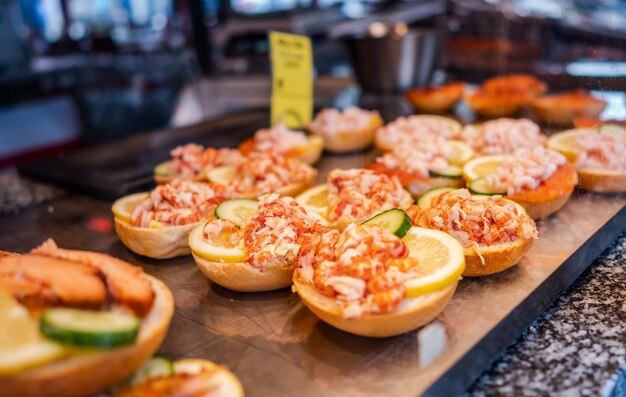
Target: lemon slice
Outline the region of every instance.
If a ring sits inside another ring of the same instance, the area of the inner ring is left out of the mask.
[[[149,192],[142,192],[140,193],[132,194],[121,198],[113,203],[112,210],[114,217],[126,222],[130,222],[130,217],[136,206],[149,196]]]
[[[248,256],[246,251],[238,247],[232,247],[228,242],[231,236],[231,233],[223,232],[218,236],[218,238],[210,242],[204,239],[202,231],[204,224],[201,224],[193,229],[190,234],[188,239],[189,245],[193,253],[207,260],[217,262],[225,262],[232,263],[244,261]]]
[[[169,177],[172,173],[171,167],[172,163],[172,161],[166,161],[159,164],[155,167],[153,171],[155,175],[165,177]]]
[[[502,155],[493,155],[491,156],[482,156],[474,159],[465,164],[463,168],[463,174],[465,179],[471,181],[479,178],[483,178],[493,173],[506,156]]]
[[[296,201],[308,211],[318,214],[327,219],[328,211],[328,201],[327,197],[328,193],[328,186],[325,184],[321,184],[307,190],[296,197]]]
[[[592,129],[573,129],[557,133],[551,136],[548,140],[547,144],[549,148],[560,152],[564,155],[571,161],[575,161],[579,150],[577,142],[578,137],[583,134],[596,133],[596,130]]]
[[[465,261],[463,247],[457,240],[448,234],[437,230],[416,227],[412,227],[403,239],[409,250],[409,255],[419,261],[416,269],[417,277],[406,282],[407,296],[412,298],[440,290],[458,280],[465,268]]]
[[[236,168],[231,166],[222,166],[209,169],[205,172],[205,177],[211,182],[223,185],[229,185],[235,177],[236,172]]]
[[[13,374],[27,368],[47,363],[64,355],[64,349],[60,346],[43,338],[40,333],[37,320],[31,317],[27,310],[18,303],[7,291],[0,289],[0,333],[0,376]]]
[[[472,148],[468,145],[463,142],[457,141],[448,141],[447,144],[451,149],[451,154],[448,159],[449,162],[454,165],[461,166],[467,162],[474,157],[474,152]]]

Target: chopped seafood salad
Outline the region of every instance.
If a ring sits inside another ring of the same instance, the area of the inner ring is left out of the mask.
[[[514,203],[499,196],[480,197],[472,196],[466,188],[442,193],[434,198],[429,209],[423,210],[415,207],[411,207],[410,215],[417,226],[437,229],[448,233],[457,239],[465,248],[474,247],[480,255],[480,246],[489,246],[502,243],[509,243],[521,239],[537,239],[538,233],[535,222],[519,207]]]
[[[343,170],[337,169],[330,172],[327,177],[328,195],[329,219],[334,222],[340,219],[351,221],[362,221],[379,212],[400,206],[405,193],[398,179],[394,176],[389,176],[364,169],[353,169]]]
[[[133,226],[146,227],[178,226],[197,222],[207,217],[221,201],[231,197],[231,192],[225,187],[221,185],[196,182],[177,179],[170,183],[158,186],[150,192],[149,196],[135,207],[130,216],[130,222]]]
[[[605,133],[601,132],[599,133],[585,133],[577,137],[576,141],[579,150],[577,156],[576,165],[578,169],[593,170],[602,170],[620,172],[626,172],[626,132]]]
[[[220,149],[208,148],[204,149],[201,145],[191,143],[186,145],[180,146],[172,150],[170,153],[172,160],[171,169],[177,178],[186,179],[193,179],[198,175],[207,167],[215,167],[225,165],[237,165],[243,160],[243,156],[237,149]]]
[[[307,145],[307,138],[304,132],[291,130],[283,123],[279,123],[270,128],[258,130],[254,135],[255,147],[256,150],[261,151],[273,150],[279,153],[285,153],[297,147],[302,147]]]
[[[506,157],[493,173],[486,177],[486,183],[488,187],[494,191],[501,192],[505,192],[509,195],[513,195],[524,190],[532,190],[537,188],[554,174],[559,167],[567,163],[566,157],[555,151],[541,146],[537,146],[533,148],[522,148],[517,150],[511,155]]]
[[[401,117],[383,127],[379,128],[377,132],[378,140],[386,145],[392,146],[415,142],[434,137],[441,137],[447,139],[454,139],[458,136],[458,132],[450,122],[449,120],[433,118],[425,118],[418,116],[410,116],[406,117]]]
[[[418,141],[411,145],[401,145],[386,153],[382,156],[377,158],[376,162],[381,164],[390,169],[396,169],[401,170],[421,178],[425,178],[429,177],[429,171],[433,171],[442,170],[449,166],[448,160],[452,153],[452,149],[444,138],[434,138]]]
[[[298,258],[297,277],[315,287],[321,294],[337,300],[340,304],[341,316],[345,318],[356,318],[371,314],[383,314],[395,310],[407,296],[404,282],[417,276],[412,272],[418,267],[418,260],[408,256],[408,249],[404,242],[394,235],[386,232],[378,226],[370,224],[361,225],[352,223],[341,232],[328,228],[324,233],[320,233],[305,241]]]
[[[245,160],[236,167],[234,178],[231,183],[236,192],[240,194],[259,196],[257,195],[273,192],[278,188],[293,184],[306,182],[315,177],[317,171],[311,167],[295,159],[282,156],[274,152],[252,152]]]
[[[547,138],[540,133],[540,129],[538,125],[529,119],[519,119],[501,118],[494,120],[488,121],[480,125],[466,125],[462,131],[460,138],[468,144],[475,150],[484,154],[508,154],[519,148],[540,146],[545,144]]]
[[[220,240],[220,244],[224,244],[223,237],[228,236],[227,246],[243,248],[249,255],[245,262],[251,266],[263,271],[273,266],[291,266],[295,264],[296,257],[304,241],[321,226],[322,219],[309,213],[292,198],[288,197],[281,197],[277,194],[269,194],[260,197],[257,213],[246,223],[240,226],[228,220],[222,219],[210,220],[203,226],[203,237],[210,242]]]
[[[369,111],[352,106],[342,110],[332,108],[327,108],[320,111],[310,125],[310,129],[316,132],[329,134],[346,131],[361,130],[369,128],[372,124],[372,120],[376,117],[379,117],[378,112],[374,111]]]

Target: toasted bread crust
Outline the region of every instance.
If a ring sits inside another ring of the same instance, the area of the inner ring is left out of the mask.
[[[423,88],[409,90],[405,93],[405,97],[415,108],[418,111],[429,113],[442,113],[451,109],[462,97],[466,84],[462,82],[455,82],[437,86],[431,86]]]
[[[527,240],[521,238],[512,243],[500,244],[488,247],[480,247],[480,252],[484,260],[484,264],[475,249],[472,247],[464,249],[466,266],[462,276],[470,277],[485,276],[501,272],[510,268],[517,264],[531,247],[534,241],[533,239]]]
[[[345,319],[340,315],[339,308],[335,300],[319,293],[313,286],[301,281],[296,278],[294,280],[294,289],[298,294],[305,305],[323,321],[339,329],[353,334],[370,337],[388,337],[402,334],[428,324],[438,316],[454,295],[458,282],[449,285],[439,291],[422,296],[413,300],[414,303],[403,309],[386,314],[370,315],[353,319]]]
[[[613,193],[626,191],[626,173],[608,172],[585,170],[578,170],[579,181],[577,187],[584,190],[603,193]]]
[[[295,267],[295,262],[292,267],[278,265],[271,270],[265,271],[261,271],[243,262],[217,262],[208,260],[192,252],[194,260],[204,275],[212,281],[221,286],[235,291],[246,292],[254,292],[269,291],[284,288],[290,285]]]
[[[375,117],[368,128],[342,131],[340,131],[333,133],[326,133],[310,128],[311,133],[323,137],[324,143],[324,148],[328,151],[334,153],[343,153],[362,150],[370,146],[374,138],[376,130],[382,125],[382,119],[379,117]]]
[[[72,397],[91,396],[125,379],[137,370],[144,362],[150,358],[159,347],[168,329],[174,310],[174,303],[172,294],[165,284],[153,277],[146,275],[150,282],[155,293],[155,300],[149,313],[143,318],[140,332],[134,345],[117,349],[102,351],[92,352],[59,360],[48,364],[23,371],[16,375],[5,377],[0,377],[0,397]]]
[[[124,245],[132,251],[140,255],[156,259],[166,259],[189,254],[190,250],[187,242],[188,236],[193,227],[197,226],[200,222],[185,225],[160,228],[144,228],[132,226],[127,222],[116,217],[114,222],[116,233]]]

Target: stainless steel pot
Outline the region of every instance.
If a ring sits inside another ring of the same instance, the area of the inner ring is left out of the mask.
[[[400,92],[414,86],[425,85],[429,82],[439,54],[439,50],[443,41],[443,29],[410,29],[399,33],[394,31],[381,37],[374,37],[370,35],[359,37],[343,37],[342,39],[355,75],[357,82],[365,92],[380,93],[389,93]]]

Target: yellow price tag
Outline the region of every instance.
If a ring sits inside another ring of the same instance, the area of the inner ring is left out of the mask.
[[[278,32],[270,32],[270,48],[273,79],[271,105],[271,121],[272,125],[282,121],[290,128],[301,128],[307,125],[312,118],[313,102],[313,64],[311,43],[309,37]]]

